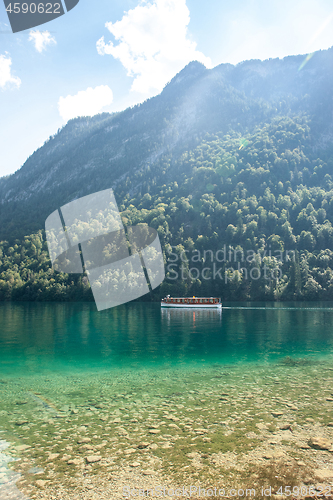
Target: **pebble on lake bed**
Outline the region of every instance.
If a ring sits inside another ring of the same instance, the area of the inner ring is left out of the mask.
[[[67,464],[70,465],[80,465],[82,463],[81,459],[77,458],[75,459],[68,460]]]
[[[36,482],[36,486],[37,486],[42,489],[44,489],[45,485],[46,485],[46,481],[44,480],[37,480]]]
[[[322,437],[311,437],[309,440],[309,445],[313,448],[320,450],[330,450],[332,446],[331,442],[327,439]]]
[[[20,420],[16,422],[17,427],[18,426],[22,426],[29,423],[27,420]]]
[[[142,471],[142,474],[146,476],[152,475],[156,474],[155,471],[151,470],[144,470],[146,471]]]
[[[87,437],[80,437],[77,442],[79,444],[83,444],[92,442],[91,441],[91,439]]]
[[[144,449],[148,447],[150,443],[146,442],[144,442],[140,443],[137,447],[139,449]]]
[[[101,461],[102,457],[98,455],[92,455],[85,457],[87,463],[89,464],[93,463],[97,463],[97,462]]]
[[[288,430],[292,432],[292,428],[290,424],[284,424],[286,425],[282,425],[280,428],[280,430]]]
[[[324,482],[326,480],[333,478],[333,470],[323,469],[318,469],[314,470],[314,472],[315,475],[319,480]]]

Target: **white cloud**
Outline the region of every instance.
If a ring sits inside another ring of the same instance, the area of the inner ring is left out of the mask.
[[[0,88],[2,89],[14,87],[19,88],[21,84],[21,79],[12,75],[11,70],[12,61],[10,57],[6,54],[4,55],[0,55]]]
[[[52,44],[56,44],[56,40],[55,39],[49,32],[50,31],[43,31],[43,32],[36,30],[37,31],[33,30],[29,32],[29,41],[32,41],[37,51],[40,53],[44,50],[46,50],[47,46]]]
[[[161,91],[167,82],[190,61],[197,60],[211,68],[211,60],[202,53],[196,50],[196,43],[189,38],[188,29],[190,18],[189,11],[186,5],[186,0],[154,0],[154,3],[142,3],[135,8],[126,12],[121,20],[114,23],[109,22],[105,25],[119,44],[115,45],[111,42],[105,43],[104,36],[97,41],[97,50],[100,55],[109,54],[120,61],[127,70],[127,75],[134,78],[131,90],[149,96]]]
[[[66,97],[60,97],[58,104],[58,109],[61,116],[65,121],[78,116],[91,116],[96,114],[102,110],[102,108],[111,104],[113,100],[113,94],[111,89],[106,85],[101,85],[94,89],[90,87],[84,91],[80,91],[74,96],[69,95]]]

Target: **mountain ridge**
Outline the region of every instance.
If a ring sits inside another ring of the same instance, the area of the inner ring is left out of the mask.
[[[257,125],[269,121],[275,116],[298,114],[317,115],[325,107],[325,116],[332,115],[332,97],[326,88],[331,80],[332,70],[326,71],[333,66],[333,48],[326,51],[318,51],[302,70],[298,70],[305,56],[290,56],[283,59],[258,60],[246,61],[237,65],[222,64],[208,70],[199,62],[191,62],[170,81],[159,95],[122,112],[111,114],[104,113],[90,118],[84,117],[71,120],[39,149],[31,155],[20,169],[9,177],[0,179],[0,238],[23,237],[25,225],[27,234],[41,228],[47,215],[59,206],[76,198],[107,187],[113,187],[116,193],[124,178],[154,164],[166,153],[180,157],[183,151],[197,143],[207,133],[227,133],[230,128],[243,134]],[[316,120],[317,138],[312,134],[314,143],[321,140],[324,148],[332,135],[332,123],[324,125],[322,116]],[[10,223],[10,218],[20,220],[21,231]],[[127,191],[133,194],[138,187],[132,184]]]
[[[177,296],[195,295],[220,296],[225,300],[333,300],[333,144],[333,102],[331,88],[333,72],[333,48],[310,56],[291,56],[281,60],[247,61],[236,66],[227,64],[208,69],[198,62],[190,63],[168,83],[159,96],[119,113],[73,119],[32,155],[18,172],[0,181],[0,300],[92,300],[86,276],[55,272],[51,267],[43,230],[45,220],[53,211],[76,198],[108,188],[113,188],[124,226],[145,224],[157,230],[162,245],[167,278],[153,293],[154,299],[166,294]],[[219,255],[224,247],[239,256],[251,254],[253,259],[232,262],[211,261],[209,255]],[[290,251],[293,259],[284,258]]]

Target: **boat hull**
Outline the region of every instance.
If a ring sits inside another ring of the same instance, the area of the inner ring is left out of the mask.
[[[213,304],[188,304],[182,303],[178,304],[166,303],[161,303],[161,307],[164,308],[180,308],[185,309],[183,308],[190,309],[219,309],[223,308],[221,303]]]

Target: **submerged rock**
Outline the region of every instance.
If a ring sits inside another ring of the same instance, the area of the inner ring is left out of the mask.
[[[73,459],[68,460],[67,464],[70,465],[80,465],[81,463],[81,459],[77,458]]]
[[[36,484],[39,488],[44,489],[45,485],[46,485],[46,481],[44,480],[38,480],[37,479]]]
[[[93,463],[97,463],[97,462],[101,461],[102,457],[98,455],[92,455],[85,457],[87,463],[89,464]]]
[[[292,433],[292,429],[290,424],[286,424],[281,426],[280,425],[280,430],[290,430]]]
[[[309,440],[309,444],[312,448],[320,450],[330,450],[332,446],[331,442],[327,439],[322,437],[311,437]]]
[[[80,437],[77,442],[79,444],[90,443],[91,441],[91,439],[87,437]]]
[[[318,469],[314,470],[314,472],[315,476],[321,481],[324,481],[328,479],[333,478],[333,470],[323,469]]]
[[[155,475],[156,474],[155,471],[151,470],[146,469],[148,470],[142,471],[143,476],[144,475],[147,476],[151,475]]]
[[[18,420],[15,424],[15,425],[20,426],[22,426],[29,423],[28,420]]]
[[[279,364],[285,365],[288,366],[301,366],[313,364],[313,361],[306,358],[292,358],[289,356],[288,356],[280,360]]]
[[[150,443],[148,442],[140,442],[142,443],[138,444],[137,448],[140,449],[144,449],[148,447]]]

